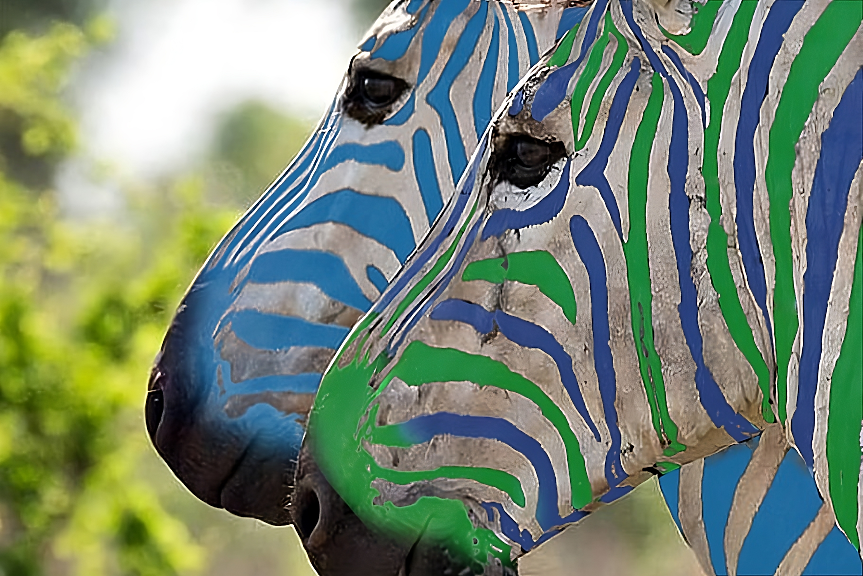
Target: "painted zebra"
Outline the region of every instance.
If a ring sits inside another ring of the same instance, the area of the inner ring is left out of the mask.
[[[455,196],[405,267],[348,337],[321,383],[298,472],[298,491],[306,477],[325,478],[371,531],[401,543],[402,563],[409,564],[416,553],[477,570],[502,570],[520,554],[651,476],[687,464],[678,482],[689,483],[708,465],[689,464],[777,426],[815,476],[818,492],[847,538],[859,550],[860,516],[861,333],[863,329],[863,246],[860,235],[863,82],[863,4],[855,1],[727,0],[694,11],[690,1],[598,0],[584,20],[519,88],[481,141]],[[802,538],[779,550],[778,573],[801,573],[819,542]],[[725,533],[725,560],[743,554],[736,534]],[[728,525],[747,509],[732,502]],[[739,473],[741,497],[756,498]],[[294,504],[302,512],[304,494],[297,492]]]
[[[184,297],[151,374],[146,407],[146,425],[158,452],[187,487],[204,502],[278,525],[291,521],[286,506],[306,416],[323,372],[344,337],[392,278],[454,192],[456,182],[494,111],[538,57],[585,14],[584,2],[477,2],[469,0],[398,0],[385,11],[363,39],[332,106],[302,151],[214,250]]]

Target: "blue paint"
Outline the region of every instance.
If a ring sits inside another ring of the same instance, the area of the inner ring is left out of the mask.
[[[402,126],[408,119],[412,117],[415,110],[416,94],[415,90],[412,90],[408,99],[402,107],[392,116],[383,122],[383,125],[390,126]]]
[[[756,574],[768,573],[773,574],[786,553],[815,517],[822,504],[810,475],[800,473],[803,469],[801,461],[791,449],[788,453],[779,468],[770,489],[767,493],[753,521],[752,526],[740,552],[739,565]],[[794,500],[789,502],[789,495],[794,495]]]
[[[333,149],[321,166],[320,170],[322,173],[344,162],[353,161],[364,164],[383,166],[394,172],[399,171],[404,167],[405,157],[404,151],[399,143],[393,139],[373,144],[367,145],[352,143],[342,144]]]
[[[438,60],[444,38],[452,22],[466,10],[472,0],[449,0],[438,4],[430,20],[423,33],[420,66],[418,72],[416,86],[420,85],[425,79],[434,63]]]
[[[596,441],[600,442],[600,434],[586,407],[573,370],[573,361],[553,335],[540,326],[498,310],[491,312],[487,311],[480,305],[456,299],[448,299],[438,304],[429,316],[435,320],[452,320],[468,324],[483,335],[489,334],[496,324],[501,334],[519,346],[541,350],[555,362],[561,382],[567,391],[575,407],[593,434]]]
[[[571,161],[567,158],[558,183],[549,194],[533,206],[525,210],[521,211],[506,208],[498,210],[492,213],[483,229],[481,237],[483,241],[493,236],[498,236],[507,230],[524,228],[529,226],[542,224],[548,222],[560,213],[567,197],[570,185],[570,169]]]
[[[386,38],[382,45],[377,48],[372,54],[372,58],[380,58],[389,61],[394,61],[404,56],[421,27],[421,23],[428,9],[427,4],[410,28],[392,34]]]
[[[460,437],[493,439],[502,442],[523,455],[529,460],[539,480],[536,518],[541,527],[546,530],[556,526],[561,520],[558,513],[556,477],[550,459],[538,441],[523,432],[509,422],[498,418],[461,415],[445,412],[419,416],[397,426],[403,429],[407,438],[414,443],[424,443],[439,435],[448,435]]]
[[[523,90],[518,91],[514,97],[510,108],[508,112],[510,116],[516,116],[523,110],[524,102],[524,94]]]
[[[633,486],[617,486],[609,489],[606,493],[601,496],[599,500],[604,503],[608,504],[613,502],[623,496],[629,493],[633,490]]]
[[[493,29],[487,56],[483,64],[473,97],[473,106],[475,130],[478,138],[482,135],[491,120],[493,92],[498,65],[499,43],[499,20],[493,12],[489,15],[494,19]]]
[[[682,535],[682,526],[679,517],[679,491],[680,469],[678,468],[667,473],[659,477],[659,486],[666,504],[673,519],[679,531]]]
[[[516,32],[509,16],[508,10],[506,5],[502,5],[501,9],[507,30],[508,34],[508,64],[507,73],[508,77],[507,84],[507,92],[511,91],[518,82],[520,78],[520,74],[519,53],[517,41]]]
[[[528,48],[528,54],[531,67],[539,61],[539,57],[536,39],[532,24],[526,13],[519,10],[518,15],[521,22],[525,38]]]
[[[230,319],[231,325],[236,335],[251,346],[258,348],[269,350],[285,349],[296,346],[313,346],[337,349],[347,335],[348,328],[332,325],[326,325],[308,322],[299,318],[266,314],[250,310],[245,310],[232,313]]]
[[[815,411],[814,401],[818,380],[818,369],[822,351],[822,337],[835,267],[845,265],[854,266],[853,262],[838,263],[838,247],[843,225],[851,183],[863,156],[863,69],[858,71],[835,110],[829,126],[821,135],[821,152],[816,167],[806,217],[807,253],[807,267],[804,277],[803,312],[803,347],[800,359],[797,404],[791,423],[791,428],[795,443],[808,466],[813,467],[813,454],[812,441]]]
[[[631,64],[630,70],[621,82],[612,102],[607,121],[599,148],[594,157],[576,177],[576,184],[583,186],[592,186],[598,189],[619,237],[622,238],[621,221],[617,201],[606,178],[605,173],[609,157],[618,139],[621,126],[634,88],[640,73],[640,61],[636,57]]]
[[[578,58],[572,62],[551,73],[540,86],[535,95],[531,109],[531,114],[534,119],[540,122],[566,98],[567,90],[570,80],[594,43],[599,22],[604,15],[608,4],[608,0],[598,0],[593,6],[593,10],[582,41]]]
[[[593,232],[584,218],[577,215],[570,218],[570,231],[574,245],[588,273],[590,288],[594,361],[603,407],[603,411],[609,432],[611,443],[606,457],[605,468],[605,475],[610,487],[614,488],[627,477],[620,460],[621,434],[617,425],[618,419],[615,406],[616,392],[616,378],[612,355],[609,345],[610,339],[607,281],[605,264],[601,250]]]
[[[525,530],[521,532],[516,522],[506,512],[501,504],[494,502],[484,502],[480,504],[487,512],[489,522],[493,522],[494,516],[493,510],[497,510],[499,514],[501,529],[504,535],[521,546],[525,552],[536,546],[536,544],[531,537],[529,532]]]
[[[423,129],[419,129],[413,135],[413,161],[416,180],[421,194],[429,226],[434,222],[443,207],[443,200],[434,163],[434,159],[431,140],[429,134]]]
[[[311,250],[301,250],[285,249],[279,251],[260,254],[255,260],[247,276],[247,282],[268,283],[287,281],[313,283],[331,298],[363,311],[368,310],[372,303],[363,294],[340,257],[330,253]]]
[[[837,576],[860,576],[863,572],[863,564],[855,548],[848,540],[838,527],[834,527],[818,548],[803,572],[803,576],[831,574]]]
[[[384,291],[388,284],[388,282],[384,274],[377,268],[373,266],[369,265],[366,268],[366,274],[368,278],[372,283],[380,292]]]
[[[374,35],[369,38],[360,46],[360,50],[367,52],[371,50],[374,46],[377,40],[377,36]]]
[[[560,40],[564,36],[573,28],[581,22],[588,10],[588,7],[575,7],[565,9],[560,19],[556,34],[556,40]]]
[[[457,182],[467,164],[467,156],[453,106],[449,95],[454,81],[467,64],[475,48],[484,28],[488,6],[488,2],[481,2],[478,10],[467,24],[436,85],[429,93],[426,99],[428,103],[439,115],[447,147],[449,165],[452,173],[453,182]]]
[[[784,34],[796,14],[802,6],[802,0],[787,0],[774,3],[762,28],[749,70],[747,81],[741,100],[740,116],[737,126],[733,164],[736,193],[736,222],[738,243],[749,287],[761,311],[772,342],[772,324],[769,318],[766,301],[766,283],[764,270],[754,226],[754,211],[753,202],[755,175],[754,144],[754,133],[760,121],[760,109],[766,94],[769,75],[778,52],[784,40]]]
[[[317,393],[322,373],[305,373],[297,375],[271,375],[247,380],[237,383],[226,383],[227,398],[238,395],[259,393],[271,391],[278,392]]]
[[[701,111],[702,125],[705,129],[707,125],[705,101],[705,95],[698,81],[683,65],[677,53],[666,45],[662,45],[662,50],[669,58],[690,86]]]
[[[424,0],[410,0],[406,8],[407,13],[414,14],[418,11]]]
[[[702,515],[712,564],[717,574],[728,574],[725,565],[724,542],[725,529],[735,490],[740,478],[752,458],[752,452],[759,439],[755,438],[743,445],[731,448],[705,459],[702,483]],[[751,573],[756,574],[761,572],[741,572],[741,574]]]
[[[690,272],[692,256],[689,240],[689,200],[685,190],[689,156],[688,141],[688,119],[680,90],[666,70],[634,21],[631,0],[621,0],[621,7],[627,21],[654,69],[665,78],[672,93],[673,101],[672,133],[669,151],[668,172],[670,183],[669,208],[672,242],[676,257],[681,298],[678,310],[684,335],[696,368],[695,381],[700,396],[700,400],[715,426],[724,428],[735,441],[741,442],[758,433],[757,429],[743,417],[731,408],[709,370],[705,365],[703,355],[703,343],[698,320],[698,296]]]
[[[361,194],[353,190],[343,189],[325,195],[308,204],[302,211],[282,225],[274,235],[274,238],[292,230],[303,228],[322,222],[337,222],[348,226],[363,235],[372,238],[390,248],[403,264],[414,248],[413,232],[407,215],[398,201],[392,198]]]

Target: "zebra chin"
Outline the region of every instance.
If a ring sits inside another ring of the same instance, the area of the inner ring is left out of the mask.
[[[305,442],[300,452],[290,510],[303,545],[314,567],[321,576],[426,576],[483,574],[487,576],[518,576],[516,571],[497,562],[483,565],[457,560],[447,547],[421,533],[418,539],[401,538],[392,531],[385,532],[363,523],[328,482],[316,462],[308,446]]]
[[[297,421],[273,410],[262,410],[255,405],[234,406],[233,414],[212,368],[213,345],[211,340],[200,336],[202,332],[196,319],[188,317],[189,306],[182,305],[164,341],[151,373],[145,409],[145,419],[149,435],[156,450],[176,476],[197,498],[214,507],[223,508],[234,515],[255,518],[273,525],[289,525],[291,520],[287,505],[291,490],[302,428]],[[278,441],[283,438],[298,437],[295,442]]]

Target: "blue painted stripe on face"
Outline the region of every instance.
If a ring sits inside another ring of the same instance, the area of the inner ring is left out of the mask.
[[[340,326],[312,323],[299,318],[266,314],[250,310],[232,312],[229,319],[232,328],[237,336],[252,347],[268,350],[286,349],[296,346],[313,346],[337,349],[347,335],[349,329]]]
[[[818,548],[803,572],[803,576],[830,574],[838,576],[860,576],[863,572],[863,562],[854,547],[838,527],[834,527]]]
[[[492,236],[497,236],[510,229],[519,229],[548,222],[559,214],[566,200],[570,185],[570,168],[571,162],[567,158],[559,182],[546,197],[533,206],[523,211],[508,209],[501,209],[492,213],[483,229],[481,237],[483,241]]]
[[[391,303],[395,296],[401,293],[410,281],[422,268],[437,251],[445,239],[452,235],[472,193],[478,168],[483,156],[488,139],[484,139],[479,142],[478,150],[458,189],[458,193],[451,199],[449,204],[452,208],[447,217],[447,221],[434,230],[430,231],[426,246],[410,261],[406,270],[397,275],[393,283],[375,304],[373,310],[380,313]]]
[[[606,458],[605,467],[605,475],[610,487],[614,488],[627,477],[620,460],[621,434],[617,425],[618,419],[615,406],[616,392],[616,377],[612,355],[609,345],[610,339],[608,299],[605,263],[600,247],[593,232],[584,218],[577,215],[570,218],[570,230],[574,246],[587,270],[590,288],[594,361],[603,407],[603,411],[608,428],[611,442]]]
[[[406,121],[412,117],[415,110],[416,93],[414,89],[405,103],[393,116],[383,122],[383,125],[390,126],[399,126],[404,125]]]
[[[573,7],[564,10],[559,23],[556,34],[556,40],[560,40],[571,29],[581,22],[588,10],[588,7]]]
[[[247,281],[262,283],[269,283],[287,281],[313,283],[329,296],[334,299],[363,311],[368,310],[372,303],[363,294],[340,257],[330,253],[311,250],[298,250],[286,249],[278,251],[260,254],[254,262],[247,276]]]
[[[297,375],[275,375],[246,380],[239,383],[226,383],[226,399],[237,395],[261,393],[270,391],[277,392],[317,393],[322,373],[306,373]]]
[[[617,486],[609,489],[599,500],[604,503],[611,503],[623,496],[629,493],[634,489],[630,486]]]
[[[467,164],[467,156],[450,95],[453,82],[467,64],[476,47],[480,36],[484,28],[488,7],[488,2],[480,2],[480,8],[467,24],[436,85],[428,94],[426,99],[428,103],[439,115],[447,147],[449,164],[454,182],[458,181]]]
[[[679,517],[679,491],[680,469],[675,469],[659,477],[659,486],[670,513],[680,533],[682,534],[682,526]]]
[[[689,84],[695,97],[701,111],[702,125],[705,129],[707,125],[705,101],[705,95],[698,81],[694,77],[683,65],[677,53],[666,45],[662,45],[661,49],[669,58],[683,77]]]
[[[528,54],[531,67],[539,61],[539,57],[536,39],[532,24],[529,18],[525,12],[519,10],[518,15],[521,22],[528,48]]]
[[[621,7],[629,25],[654,69],[665,78],[672,93],[673,103],[672,132],[667,170],[670,182],[669,208],[672,242],[676,257],[681,298],[678,309],[684,335],[696,368],[695,379],[701,402],[714,424],[725,429],[733,439],[740,443],[758,433],[757,429],[742,416],[732,409],[706,365],[703,356],[703,343],[698,320],[698,296],[690,272],[692,256],[689,240],[689,199],[685,190],[689,159],[688,138],[688,120],[680,89],[665,69],[634,21],[631,0],[621,0]]]
[[[489,15],[494,19],[492,34],[487,56],[484,63],[474,92],[473,107],[475,129],[478,138],[482,135],[491,120],[493,91],[498,67],[499,43],[499,20],[493,12]]]
[[[605,173],[609,157],[618,139],[620,129],[634,88],[640,73],[640,61],[636,57],[631,64],[630,70],[621,82],[617,91],[614,96],[599,148],[594,157],[576,177],[576,184],[583,186],[592,186],[597,188],[618,234],[622,239],[621,221],[617,201],[606,178]]]
[[[373,35],[364,42],[359,48],[362,51],[368,52],[373,48],[377,40],[377,36]]]
[[[605,14],[608,0],[598,0],[593,6],[591,16],[588,22],[580,49],[579,55],[577,59],[553,72],[546,78],[537,90],[531,106],[531,114],[534,119],[540,122],[559,105],[566,98],[568,85],[573,75],[595,42],[599,22]]]
[[[510,108],[508,112],[510,116],[516,116],[522,111],[524,103],[524,95],[523,90],[518,91],[514,97]]]
[[[443,206],[443,201],[434,161],[431,140],[429,134],[423,129],[419,129],[413,135],[413,161],[416,179],[422,198],[429,226],[435,221]]]
[[[751,460],[752,453],[760,438],[754,438],[744,445],[736,446],[705,459],[702,481],[702,514],[712,565],[717,574],[726,574],[724,549],[724,534],[735,491],[740,478]]]
[[[325,172],[333,167],[348,161],[353,161],[364,164],[383,166],[394,172],[400,171],[404,167],[405,155],[401,145],[394,139],[373,144],[367,145],[352,143],[342,144],[333,149],[321,167],[321,172]]]
[[[390,248],[402,264],[414,248],[413,234],[409,219],[400,203],[392,198],[368,195],[347,189],[332,192],[309,203],[302,211],[287,222],[274,234],[274,238],[292,230],[303,228],[322,222],[335,222],[347,225],[363,235],[372,238]]]
[[[428,442],[436,436],[445,434],[460,437],[493,439],[502,442],[523,455],[529,460],[539,480],[536,518],[542,529],[548,529],[558,524],[560,520],[557,503],[558,499],[556,477],[550,459],[538,441],[521,431],[514,425],[505,420],[489,417],[460,415],[444,412],[419,416],[399,425],[404,429],[407,437],[416,444]]]
[[[525,552],[531,549],[536,545],[527,530],[519,531],[518,525],[506,512],[501,504],[494,502],[484,502],[480,504],[486,511],[490,523],[494,520],[494,510],[498,511],[500,520],[501,530],[506,537],[520,545]]]
[[[838,263],[838,247],[843,225],[851,183],[863,157],[863,69],[860,69],[848,86],[833,114],[830,125],[821,135],[821,152],[816,167],[806,217],[807,253],[807,267],[804,276],[803,313],[803,347],[799,366],[797,406],[792,419],[791,428],[795,443],[808,466],[813,467],[813,451],[812,444],[815,410],[814,402],[818,379],[818,370],[822,352],[822,337],[835,267],[849,264],[853,269],[854,263]]]
[[[510,18],[507,5],[501,4],[499,7],[503,15],[508,37],[508,64],[507,73],[508,77],[507,84],[507,92],[511,91],[518,82],[520,78],[519,51],[515,29]]]
[[[761,311],[772,342],[772,324],[769,318],[766,300],[766,281],[754,225],[754,209],[753,202],[755,175],[754,134],[760,122],[760,109],[766,94],[769,76],[776,56],[784,40],[784,34],[792,20],[804,3],[800,0],[787,0],[774,3],[762,28],[749,70],[746,87],[741,98],[740,115],[736,132],[733,165],[736,194],[736,222],[738,243],[749,287]]]
[[[798,455],[791,448],[780,466],[770,488],[752,522],[752,526],[740,552],[738,565],[747,569],[746,573],[761,574],[773,574],[787,552],[814,518],[822,504],[811,476]],[[793,495],[793,500],[789,502],[789,495]]]
[[[406,11],[410,14],[414,14],[418,11],[424,0],[410,0],[407,7],[406,6]]]
[[[389,61],[394,61],[405,55],[407,51],[421,27],[421,23],[428,9],[428,4],[423,10],[413,25],[408,29],[394,33],[387,37],[381,45],[371,54],[372,58],[380,58]]]
[[[388,284],[388,282],[384,274],[377,268],[370,265],[366,267],[366,272],[367,276],[372,283],[378,290],[382,292]]]
[[[471,0],[453,0],[445,2],[439,2],[430,20],[423,33],[421,56],[416,85],[419,86],[425,79],[432,67],[439,57],[442,44],[448,30],[452,23],[456,19],[468,8]]]
[[[541,350],[555,362],[561,381],[576,409],[592,433],[597,443],[601,441],[600,434],[585,405],[573,368],[573,361],[553,335],[540,326],[498,310],[491,312],[487,311],[480,305],[457,299],[448,299],[438,304],[429,316],[435,320],[451,320],[465,323],[471,326],[479,333],[484,335],[490,333],[496,325],[504,336],[519,346]]]

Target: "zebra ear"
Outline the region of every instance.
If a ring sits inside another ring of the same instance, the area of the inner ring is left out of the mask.
[[[352,67],[349,76],[348,85],[343,97],[342,107],[346,114],[368,126],[380,124],[392,110],[394,105],[409,88],[408,83],[399,78],[361,67]]]

